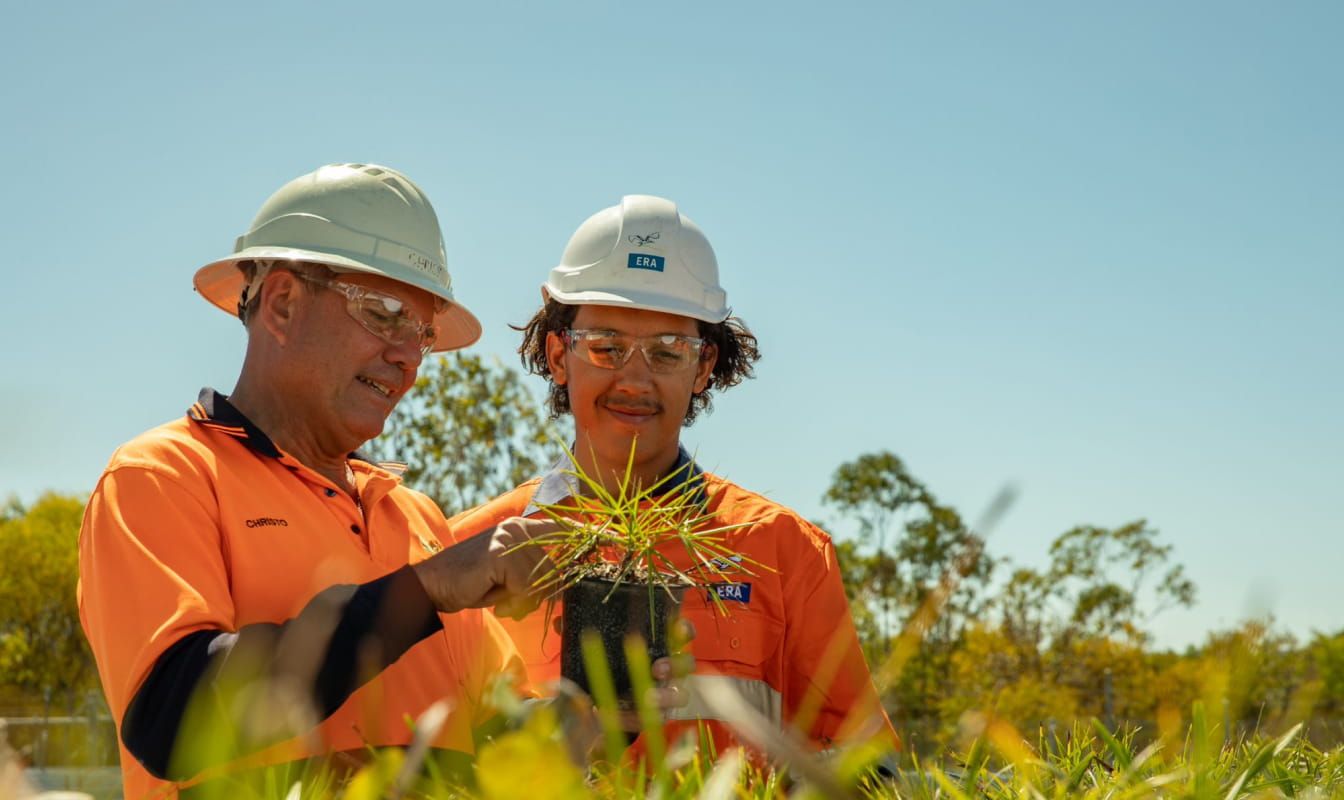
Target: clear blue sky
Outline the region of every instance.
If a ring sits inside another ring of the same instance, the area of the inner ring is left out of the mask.
[[[1159,642],[1180,646],[1252,613],[1271,611],[1295,633],[1344,627],[1337,576],[1344,562],[1344,321],[1344,6],[1337,3],[672,4],[470,3],[19,4],[7,10],[0,70],[4,363],[0,379],[0,493],[31,499],[44,489],[87,492],[116,444],[185,410],[202,384],[230,390],[243,352],[243,329],[190,292],[192,270],[227,252],[271,190],[324,162],[371,161],[404,169],[429,192],[443,222],[456,289],[487,328],[479,349],[513,363],[511,322],[524,321],[538,303],[538,285],[581,219],[630,192],[671,196],[714,242],[731,303],[762,337],[758,380],[725,394],[685,438],[711,466],[814,517],[830,517],[819,499],[835,466],[866,451],[893,449],[943,499],[973,517],[1007,481],[1018,485],[1021,499],[990,539],[993,551],[1040,564],[1049,540],[1074,524],[1116,525],[1144,516],[1162,532],[1201,589],[1198,608],[1158,619]]]

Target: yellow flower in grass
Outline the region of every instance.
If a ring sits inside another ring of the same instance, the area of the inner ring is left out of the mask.
[[[570,760],[564,744],[554,734],[556,727],[554,716],[547,709],[533,715],[522,729],[504,735],[481,748],[477,758],[477,779],[482,796],[488,800],[575,800],[589,797],[582,774]]]

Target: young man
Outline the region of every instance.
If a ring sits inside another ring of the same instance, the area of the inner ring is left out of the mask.
[[[692,649],[698,667],[690,682],[690,701],[669,733],[693,730],[702,719],[721,747],[735,738],[702,697],[709,682],[732,688],[757,711],[778,725],[794,725],[821,749],[838,740],[875,733],[893,736],[861,653],[829,537],[793,511],[699,468],[680,444],[680,430],[709,408],[711,391],[726,389],[749,377],[759,356],[756,339],[727,306],[714,254],[704,234],[667,199],[627,195],[620,204],[601,211],[580,225],[542,289],[544,305],[526,326],[520,353],[529,370],[548,379],[551,414],[572,413],[575,424],[574,455],[584,471],[612,489],[626,472],[633,446],[633,479],[645,488],[667,478],[664,487],[700,492],[719,526],[751,522],[729,534],[725,548],[767,568],[714,586],[729,615],[718,614],[707,596],[686,595],[682,613],[698,631]],[[538,505],[560,502],[574,491],[561,462],[548,473],[448,522],[459,542],[516,515],[538,516]],[[550,632],[560,611],[549,620],[541,610],[519,622],[504,622],[537,685],[559,677],[559,637]],[[679,547],[667,549],[669,558],[686,560]]]

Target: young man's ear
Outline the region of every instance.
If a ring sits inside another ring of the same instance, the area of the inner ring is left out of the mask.
[[[547,363],[552,382],[556,385],[563,386],[567,384],[567,374],[564,357],[566,349],[566,343],[562,335],[553,331],[547,333],[546,342],[546,351]]]
[[[696,376],[693,388],[693,394],[698,395],[704,392],[709,386],[713,370],[717,363],[717,348],[713,343],[705,342],[702,356],[697,366]]]

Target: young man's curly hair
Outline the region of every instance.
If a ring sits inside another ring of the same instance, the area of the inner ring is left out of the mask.
[[[730,317],[721,323],[708,323],[697,319],[698,335],[717,350],[717,359],[705,390],[693,396],[683,424],[690,425],[701,411],[712,411],[711,391],[730,388],[753,375],[753,366],[760,356],[757,340],[740,318]],[[519,351],[527,371],[546,378],[549,384],[548,406],[552,419],[571,411],[567,387],[554,383],[546,356],[547,333],[561,334],[572,326],[580,306],[562,304],[550,299],[523,327],[512,326],[524,334]]]

